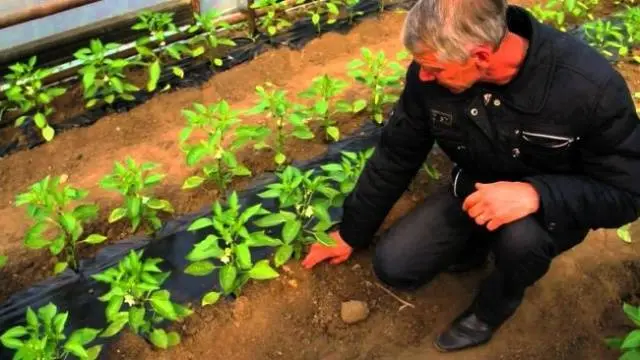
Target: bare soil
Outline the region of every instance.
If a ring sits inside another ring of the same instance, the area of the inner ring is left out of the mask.
[[[628,324],[621,314],[621,299],[633,300],[639,291],[640,246],[636,243],[625,244],[611,231],[594,231],[584,243],[559,257],[548,274],[528,291],[524,304],[488,345],[476,349],[448,355],[437,354],[431,345],[434,336],[468,305],[479,282],[487,273],[481,271],[460,275],[442,274],[431,284],[416,292],[395,294],[415,306],[399,311],[401,303],[380,289],[371,269],[370,252],[363,250],[342,266],[321,265],[313,271],[306,271],[291,262],[278,280],[250,284],[238,300],[199,310],[184,323],[174,326],[183,335],[183,345],[169,351],[157,352],[139,338],[126,333],[108,354],[111,359],[320,359],[324,360],[371,359],[423,359],[440,358],[463,359],[617,359],[616,353],[604,348],[602,337],[626,333]],[[167,180],[155,191],[159,197],[170,200],[180,215],[198,210],[216,200],[217,192],[210,187],[188,192],[180,190],[182,182],[192,174],[175,142],[185,122],[179,111],[197,102],[207,104],[224,99],[234,108],[244,109],[254,105],[254,86],[269,81],[286,88],[292,96],[307,87],[313,77],[324,73],[344,77],[347,62],[358,56],[360,47],[383,50],[390,56],[403,49],[398,38],[404,15],[390,12],[379,19],[367,20],[347,35],[327,34],[313,41],[300,52],[283,49],[267,52],[250,62],[215,76],[201,87],[162,94],[127,113],[109,115],[92,126],[62,133],[54,142],[0,159],[0,218],[4,219],[0,233],[0,253],[10,256],[9,264],[0,273],[4,280],[0,295],[1,300],[49,276],[53,262],[47,253],[23,249],[22,241],[28,222],[23,208],[15,208],[14,196],[48,174],[68,174],[71,184],[91,191],[88,201],[99,203],[102,210],[100,219],[90,230],[106,233],[112,243],[130,235],[127,225],[108,225],[106,221],[110,209],[118,205],[118,197],[99,188],[97,181],[112,170],[113,162],[129,155],[140,161],[153,161],[161,164]],[[444,175],[438,182],[421,173],[387,218],[383,227],[387,227],[418,204],[430,190],[447,182],[450,165],[441,153],[433,153],[429,159]],[[365,321],[350,325],[340,321],[340,304],[349,300],[367,301],[371,312]],[[320,139],[310,142],[293,142],[287,153],[296,160],[309,159],[322,153],[326,145]],[[271,153],[245,152],[240,159],[258,174],[271,169]],[[623,64],[620,68],[634,90],[639,84],[638,69],[630,64]],[[358,128],[366,118],[340,119],[340,131],[346,135]],[[356,86],[346,96],[355,98],[364,92]],[[237,190],[247,185],[248,179],[233,183]],[[265,120],[255,117],[244,119],[247,123]],[[89,256],[94,250],[86,249],[83,254]],[[518,1],[525,6],[533,1]]]

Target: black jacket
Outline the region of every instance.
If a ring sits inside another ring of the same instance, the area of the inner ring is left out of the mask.
[[[515,78],[507,85],[478,84],[456,96],[435,82],[421,82],[418,77],[419,66],[414,62],[408,68],[404,90],[383,130],[374,154],[365,167],[356,187],[345,202],[343,220],[339,231],[344,240],[355,248],[367,245],[394,204],[406,189],[436,142],[457,166],[464,170],[456,186],[456,194],[464,197],[473,191],[473,181],[525,181],[531,183],[540,195],[541,207],[536,215],[549,231],[576,229],[614,228],[633,221],[639,216],[640,200],[640,124],[631,95],[624,79],[599,53],[575,37],[540,23],[521,7],[510,6],[507,14],[509,30],[530,40],[529,49],[522,67]]]

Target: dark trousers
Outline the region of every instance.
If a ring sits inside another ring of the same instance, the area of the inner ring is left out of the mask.
[[[491,233],[484,227],[479,226],[462,209],[463,199],[455,197],[449,187],[435,193],[383,234],[376,248],[374,268],[379,279],[390,286],[403,289],[413,289],[429,282],[439,273],[455,262],[461,262],[472,256],[487,256],[491,250],[495,258],[495,268],[487,279],[482,283],[470,309],[482,320],[497,327],[513,314],[521,302],[526,288],[533,284],[547,272],[553,258],[562,252],[580,243],[587,234],[588,229],[561,233],[549,233],[532,215],[501,227]]]

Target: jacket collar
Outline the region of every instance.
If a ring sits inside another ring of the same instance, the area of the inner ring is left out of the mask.
[[[518,6],[510,5],[507,11],[507,20],[509,30],[529,40],[529,45],[523,65],[514,79],[505,85],[481,84],[482,88],[498,92],[502,98],[504,102],[522,112],[529,113],[540,113],[548,97],[556,62],[552,40],[549,35],[552,34],[551,28],[539,22],[526,10]]]

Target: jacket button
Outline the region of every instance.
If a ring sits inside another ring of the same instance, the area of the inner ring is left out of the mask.
[[[495,105],[493,106],[499,107],[501,105],[501,101],[499,99],[495,99],[493,103]]]
[[[518,158],[520,154],[520,150],[517,148],[513,148],[512,151],[512,155],[514,158]]]
[[[556,223],[554,222],[550,222],[548,225],[548,230],[551,231],[555,230],[556,226]]]
[[[461,151],[466,149],[466,146],[462,145],[458,145],[457,148],[458,151]]]
[[[476,108],[472,108],[470,112],[472,116],[477,116],[478,114],[478,109]]]

